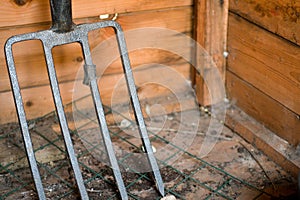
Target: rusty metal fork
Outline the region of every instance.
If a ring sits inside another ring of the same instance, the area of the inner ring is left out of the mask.
[[[52,27],[48,30],[18,35],[12,37],[8,39],[5,45],[5,52],[8,69],[19,121],[26,151],[27,156],[37,192],[40,199],[46,199],[32,144],[25,113],[13,57],[12,45],[18,42],[29,40],[40,40],[43,46],[52,93],[62,133],[70,162],[73,169],[78,189],[82,199],[88,199],[88,195],[84,183],[78,162],[75,154],[61,97],[52,55],[52,51],[53,47],[76,42],[81,44],[85,62],[84,69],[85,74],[83,83],[90,86],[91,93],[93,98],[95,109],[108,156],[120,194],[122,199],[128,199],[126,188],[124,184],[108,129],[103,108],[97,83],[96,68],[92,61],[91,53],[88,41],[88,33],[94,30],[107,27],[112,27],[115,31],[117,38],[118,44],[128,88],[143,144],[151,167],[153,172],[157,187],[161,195],[164,196],[164,186],[158,165],[153,153],[141,110],[132,73],[123,31],[118,23],[114,21],[107,21],[88,24],[83,24],[77,25],[72,22],[71,0],[50,0],[52,19]]]

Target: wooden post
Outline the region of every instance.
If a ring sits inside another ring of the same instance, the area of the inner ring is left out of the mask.
[[[228,14],[228,0],[195,0],[195,16],[194,39],[207,51],[207,55],[211,57],[215,63],[219,71],[224,82],[225,82],[226,62],[225,58],[227,53],[226,50],[227,30]],[[209,76],[210,73],[206,73],[211,66],[206,62],[210,62],[210,58],[206,59],[202,61],[196,60],[197,66],[204,65],[199,68],[204,69],[199,72],[197,71],[193,72],[195,89],[199,104],[206,106],[211,104],[210,96],[209,91],[204,81],[203,76]],[[195,52],[195,59],[199,58],[199,53],[204,53],[197,50]]]

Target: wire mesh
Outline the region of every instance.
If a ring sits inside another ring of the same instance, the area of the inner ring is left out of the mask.
[[[222,168],[199,157],[189,150],[183,149],[173,144],[168,135],[157,134],[149,130],[149,134],[153,143],[159,145],[163,145],[167,144],[172,147],[172,154],[163,160],[158,160],[163,178],[165,183],[166,193],[173,195],[178,199],[222,199],[236,199],[241,195],[239,191],[243,188],[251,191],[254,199],[262,195],[273,196],[257,186],[227,172]],[[31,136],[37,139],[33,141],[43,141],[37,144],[34,142],[34,150],[36,155],[43,155],[42,159],[38,156],[38,164],[42,177],[45,192],[48,198],[53,199],[74,199],[78,198],[78,193],[76,189],[75,182],[63,143],[63,139],[59,133],[58,121],[54,112],[37,119],[29,121]],[[85,135],[94,133],[97,122],[92,117],[85,113],[77,110],[83,119],[79,126],[75,127],[72,123],[72,112],[68,112],[70,105],[66,105],[65,109],[69,120],[73,143],[89,195],[91,199],[119,199],[118,194],[110,167],[96,158],[96,154],[105,157],[106,153],[101,146],[101,143],[92,143],[86,139]],[[2,186],[0,194],[0,199],[33,199],[37,198],[34,188],[29,168],[26,165],[26,158],[23,145],[21,139],[18,125],[14,124],[8,127],[1,127],[8,132],[1,131],[0,140],[8,144],[8,148],[13,148],[15,153],[19,153],[18,158],[11,161],[0,163],[0,182]],[[141,172],[131,167],[130,160],[134,154],[141,151],[140,144],[130,137],[123,133],[123,130],[112,124],[109,127],[113,142],[117,143],[128,150],[124,155],[124,151],[118,161],[121,168],[128,194],[131,199],[159,199],[161,198],[155,188],[151,174],[147,172]],[[48,148],[56,157],[47,158],[44,150]],[[179,160],[171,164],[168,161],[178,154],[182,154]],[[180,166],[180,162],[185,162],[194,163],[188,169]],[[129,130],[134,129],[135,124],[130,119],[126,119],[130,122],[126,128]],[[107,116],[114,111],[109,107],[105,106]],[[146,162],[141,155],[141,163],[135,164],[142,164]],[[199,134],[198,137],[204,137]],[[115,149],[117,153],[119,149]]]

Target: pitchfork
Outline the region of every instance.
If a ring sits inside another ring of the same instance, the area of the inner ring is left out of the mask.
[[[29,40],[40,40],[43,46],[52,93],[62,133],[70,162],[73,169],[79,192],[82,199],[88,199],[88,195],[85,187],[84,182],[75,153],[69,131],[68,124],[64,111],[52,55],[52,48],[56,46],[77,42],[81,45],[84,57],[84,84],[89,85],[93,99],[95,109],[106,149],[120,195],[122,199],[128,199],[128,195],[126,190],[115,154],[107,125],[98,87],[97,83],[96,68],[92,61],[91,52],[88,41],[88,33],[94,30],[107,27],[112,27],[115,31],[117,38],[121,58],[129,92],[143,145],[153,172],[157,187],[161,195],[164,196],[164,186],[157,162],[154,156],[143,117],[132,73],[126,45],[123,32],[119,24],[114,21],[106,21],[89,24],[83,24],[77,25],[72,22],[72,17],[71,0],[50,0],[52,19],[52,27],[48,30],[18,35],[8,39],[5,45],[5,52],[9,75],[20,125],[25,148],[30,167],[39,199],[46,199],[32,144],[25,113],[21,94],[15,67],[12,49],[12,45],[18,42]]]

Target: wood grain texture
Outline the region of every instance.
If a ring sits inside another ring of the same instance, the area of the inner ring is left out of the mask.
[[[117,20],[125,31],[146,27],[157,27],[170,29],[181,33],[190,34],[192,27],[192,7],[182,7],[177,9],[170,9],[162,11],[154,11],[133,13],[119,16]],[[42,46],[39,41],[29,41],[13,45],[14,55],[20,84],[22,88],[34,87],[48,84],[48,80]],[[76,79],[77,71],[82,67],[83,59],[80,46],[77,44],[71,44],[54,48],[53,53],[56,68],[59,81],[64,82]],[[139,49],[129,54],[133,68],[146,63],[159,63],[169,65],[182,62],[186,62],[177,55],[169,52],[157,49]],[[100,66],[103,62],[96,58],[107,58],[104,56],[118,55],[118,51],[107,52],[111,48],[99,45],[114,35],[113,29],[100,29],[89,34],[89,39],[96,66]],[[6,29],[0,30],[0,46],[4,46],[5,41],[12,35],[47,29],[49,25],[32,25],[34,26]],[[3,50],[1,50],[0,60],[0,92],[9,91],[10,87]],[[120,60],[112,60],[104,74],[113,74],[122,72],[122,68],[120,64]],[[175,36],[172,38],[161,39],[161,46],[169,47],[169,50],[181,44],[175,42],[178,38]],[[126,38],[129,48],[132,43],[137,43],[137,37]],[[81,19],[77,23],[88,23],[98,21],[97,19]],[[159,36],[151,35],[153,42]],[[190,49],[186,48],[185,50],[187,54],[190,54]]]
[[[300,47],[289,42],[246,21],[235,15],[231,14],[229,18],[228,47],[230,54],[228,61],[228,69],[264,93],[296,113],[300,114]]]
[[[184,84],[189,77],[188,76],[190,68],[189,64],[184,64],[182,65],[168,67],[159,65],[155,66],[155,65],[144,66],[134,70],[134,75],[139,97],[142,100],[149,99],[174,93],[175,92],[179,94],[184,93],[186,89]],[[36,87],[24,89],[21,91],[25,108],[27,119],[33,119],[44,115],[54,110],[54,106],[51,92],[49,84],[44,86]],[[101,93],[102,101],[105,105],[120,104],[129,101],[129,97],[127,92],[127,88],[125,84],[123,74],[114,74],[110,75],[103,75],[99,81],[99,89]],[[60,90],[64,105],[90,94],[90,88],[82,84],[82,80],[65,82],[59,84]],[[0,120],[0,124],[11,122],[16,122],[17,120],[16,112],[12,94],[10,91],[0,93],[0,105],[1,109]],[[115,91],[115,95],[112,99],[114,93]],[[183,76],[184,73],[187,76]]]
[[[83,18],[87,17],[98,16],[101,14],[105,14],[124,13],[141,11],[172,8],[183,6],[191,6],[194,2],[191,0],[167,0],[161,1],[149,0],[145,1],[133,0],[123,0],[122,2],[115,0],[97,1],[99,0],[89,0],[88,2],[83,0],[73,0],[72,3],[73,14],[73,18]],[[26,0],[22,1],[10,0],[3,0],[0,4],[0,27],[14,26],[44,22],[47,22],[51,20],[50,13],[49,0]]]
[[[227,110],[226,121],[226,125],[235,132],[242,136],[245,140],[256,147],[263,152],[272,160],[279,165],[285,170],[290,173],[295,177],[297,177],[300,169],[300,160],[298,155],[297,157],[297,152],[296,148],[286,142],[286,141],[279,137],[273,132],[266,128],[262,124],[251,117],[242,111],[237,106],[233,106]]]
[[[299,115],[291,111],[284,106],[243,80],[238,77],[234,74],[230,72],[227,72],[227,83],[226,83],[228,94],[231,100],[236,103],[238,107],[239,107],[248,114],[273,131],[279,136],[287,141],[291,144],[297,146],[300,142],[300,120]]]
[[[197,72],[194,72],[195,76],[195,87],[199,103],[204,106],[212,104],[210,97],[209,91],[202,77],[210,75],[208,72],[206,75],[205,71],[208,71],[211,66],[211,59],[213,60],[221,75],[224,82],[225,80],[225,59],[222,53],[226,51],[227,33],[228,5],[228,0],[224,0],[222,4],[220,1],[206,0],[200,0],[195,4],[196,8],[195,32],[194,35],[195,39],[207,52],[208,57],[203,59],[201,50],[196,49],[196,54],[195,58],[196,60],[197,66],[200,65],[202,70]],[[205,79],[209,79],[209,77],[205,77]]]
[[[238,14],[243,17],[254,23],[259,25],[270,31],[283,37],[299,45],[300,45],[300,0],[271,0],[273,1],[265,0],[241,0],[243,1],[230,0],[230,11],[234,13]]]

